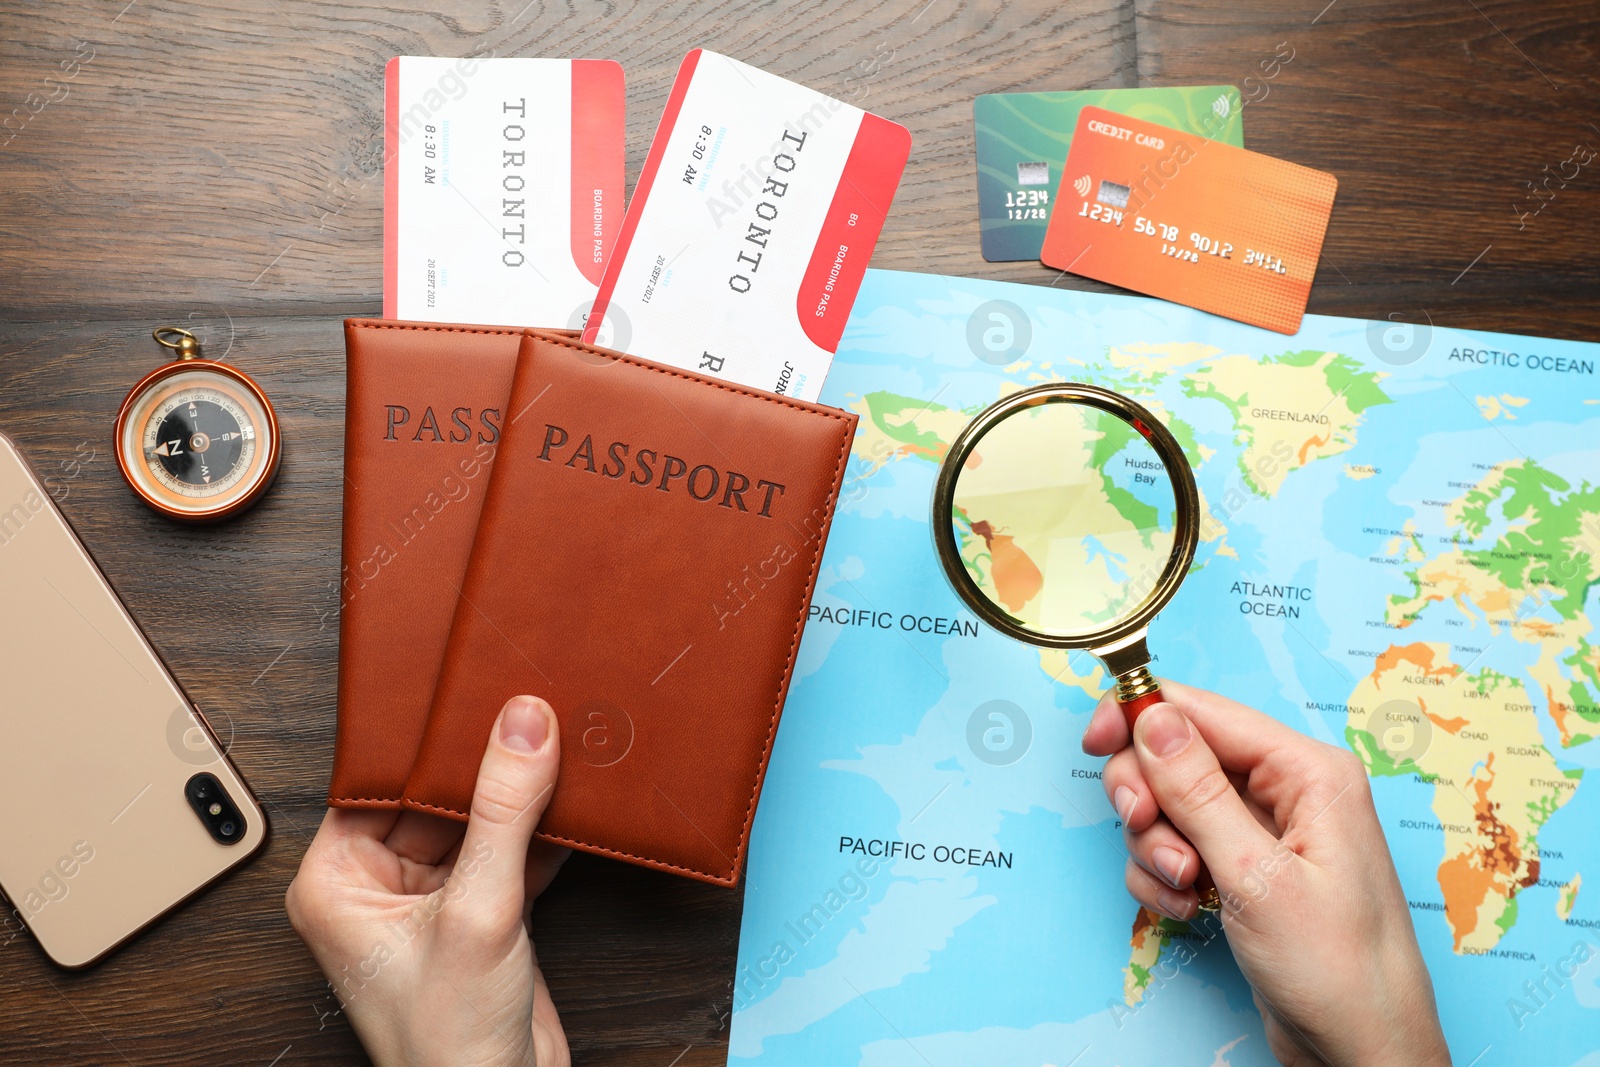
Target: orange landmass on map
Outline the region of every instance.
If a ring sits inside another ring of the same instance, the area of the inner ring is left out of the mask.
[[[1561,742],[1565,746],[1571,744],[1573,739],[1572,718],[1574,710],[1571,704],[1558,698],[1553,688],[1546,686],[1545,691],[1551,717],[1558,729]]]
[[[1147,934],[1156,933],[1156,922],[1151,912],[1142,906],[1137,909],[1132,929],[1130,943],[1135,950],[1144,947]]]
[[[1494,885],[1495,873],[1476,864],[1477,853],[1465,852],[1447,860],[1440,866],[1437,876],[1443,894],[1447,919],[1454,935],[1454,950],[1460,952],[1464,939],[1476,929],[1478,920],[1478,908]]]
[[[1455,939],[1455,950],[1459,953],[1465,939],[1476,930],[1482,905],[1490,891],[1508,898],[1538,881],[1540,862],[1537,855],[1525,859],[1516,832],[1497,815],[1498,804],[1489,797],[1494,778],[1494,756],[1491,752],[1485,764],[1486,776],[1473,776],[1472,785],[1475,798],[1473,803],[1478,845],[1445,861],[1438,870],[1438,879],[1444,899],[1447,917]]]
[[[971,523],[972,532],[983,538],[991,556],[991,580],[1003,605],[1012,612],[1019,612],[1042,588],[1042,573],[1026,552],[1015,544],[1012,535],[997,534],[986,520]]]
[[[1459,734],[1460,730],[1468,724],[1468,720],[1463,718],[1456,718],[1446,719],[1432,712],[1425,712],[1428,718],[1435,724],[1453,734]]]
[[[1418,595],[1403,604],[1396,604],[1391,610],[1391,620],[1399,629],[1409,627],[1427,604],[1452,599],[1464,612],[1469,604],[1474,604],[1490,619],[1504,618],[1513,614],[1512,594],[1504,585],[1463,561],[1456,552],[1428,563],[1417,572],[1419,583]],[[1532,625],[1543,620],[1523,620],[1523,625]]]
[[[942,462],[948,449],[947,445],[942,442],[936,447],[932,448],[913,442],[903,442],[896,451],[902,456],[918,456],[923,457],[937,464]]]
[[[1313,449],[1325,446],[1331,438],[1331,433],[1322,436],[1309,438],[1301,445],[1297,457],[1298,463],[1303,466],[1308,462],[1307,456]]]
[[[1434,649],[1425,643],[1415,643],[1407,646],[1392,646],[1378,657],[1373,674],[1375,683],[1382,675],[1407,663],[1414,665],[1423,676],[1454,677],[1461,669],[1448,661],[1436,667]]]

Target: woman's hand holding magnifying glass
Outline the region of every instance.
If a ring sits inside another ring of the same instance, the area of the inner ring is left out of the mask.
[[[935,547],[954,590],[980,618],[1007,635],[1043,647],[1086,650],[1099,659],[1116,683],[1117,698],[1128,723],[1164,698],[1149,670],[1148,626],[1178,590],[1196,555],[1200,505],[1193,473],[1175,436],[1143,406],[1115,392],[1081,383],[1043,384],[1007,395],[975,416],[952,443],[942,462],[931,505]],[[1174,865],[1173,903],[1199,877],[1198,907],[1213,911],[1219,904],[1215,892],[1191,850],[1158,853]]]
[[[1128,850],[1127,887],[1138,902],[1178,920],[1193,920],[1201,907],[1221,907],[1223,929],[1261,1009],[1272,1050],[1285,1064],[1448,1065],[1428,977],[1361,765],[1349,752],[1306,738],[1268,716],[1206,692],[1152,678],[1146,629],[1178,589],[1196,554],[1199,505],[1193,474],[1176,439],[1145,407],[1108,390],[1077,383],[1049,383],[1009,394],[977,414],[951,444],[940,466],[931,508],[934,544],[952,588],[982,620],[1011,637],[1043,647],[1087,650],[1117,683],[1097,709],[1083,740],[1086,752],[1109,757],[1103,783],[1123,823]]]
[[[1104,786],[1123,823],[1128,853],[1127,888],[1137,902],[1178,920],[1196,917],[1195,872],[1205,863],[1222,898],[1222,928],[1261,1010],[1272,1051],[1285,1064],[1437,1065],[1450,1062],[1409,910],[1376,815],[1366,774],[1352,753],[1308,738],[1268,716],[1215,694],[1162,680],[1166,701],[1143,710],[1130,733],[1124,712],[1109,695],[1098,707],[1082,741],[1085,752],[1109,757],[1103,773]]]

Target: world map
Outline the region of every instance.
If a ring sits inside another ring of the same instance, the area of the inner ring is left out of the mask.
[[[1598,788],[1583,784],[1600,753],[1600,648],[1590,622],[1600,561],[1600,345],[1310,315],[1289,338],[1154,300],[870,270],[822,397],[861,419],[752,835],[731,1025],[729,1063],[907,1065],[1273,1064],[1257,1013],[1218,925],[1176,923],[1135,907],[1124,891],[1121,827],[1078,740],[1108,677],[1091,656],[1019,644],[977,623],[948,585],[933,549],[929,503],[939,460],[972,416],[1001,396],[1046,381],[1073,380],[1116,389],[1149,408],[1179,440],[1201,493],[1200,550],[1181,590],[1150,627],[1155,672],[1227,694],[1362,758],[1406,894],[1456,1063],[1600,1066],[1600,910],[1581,873],[1600,853]],[[1007,529],[980,523],[963,540],[971,562],[990,552]]]

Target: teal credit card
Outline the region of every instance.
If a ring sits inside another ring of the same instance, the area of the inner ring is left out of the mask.
[[[990,262],[1038,260],[1052,205],[1081,107],[1094,106],[1243,147],[1242,106],[1239,91],[1231,86],[1202,86],[992,94],[980,95],[973,101],[982,255]]]

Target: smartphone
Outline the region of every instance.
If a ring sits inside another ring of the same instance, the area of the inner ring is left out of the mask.
[[[202,717],[181,690],[15,445],[0,433],[0,887],[8,901],[2,929],[26,926],[53,962],[72,969],[89,965],[262,848],[269,828],[262,810]],[[217,622],[196,612],[197,631],[214,634]]]

